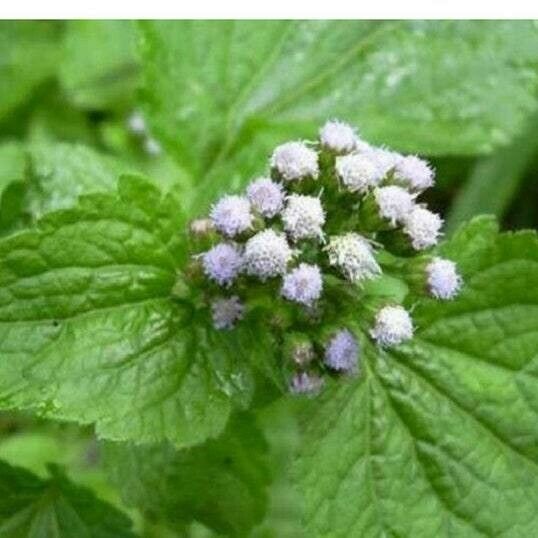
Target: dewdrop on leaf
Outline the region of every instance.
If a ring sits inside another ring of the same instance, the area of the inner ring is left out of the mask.
[[[271,157],[270,164],[273,169],[286,181],[302,180],[308,178],[317,179],[319,173],[318,156],[317,152],[309,148],[302,142],[296,141],[286,143],[279,146],[275,149]]]
[[[258,277],[262,282],[269,278],[281,275],[285,273],[289,262],[292,260],[293,253],[286,239],[283,235],[277,233],[271,229],[267,229],[258,233],[249,239],[246,244],[243,256],[243,268],[247,274]]]
[[[351,152],[356,147],[357,137],[355,131],[349,124],[336,120],[328,120],[320,130],[319,136],[322,146],[336,153],[344,153]]]
[[[359,153],[337,157],[335,165],[336,172],[339,178],[348,191],[353,192],[364,193],[369,189],[376,186],[380,181],[382,177],[377,166],[368,153]]]
[[[359,354],[359,344],[353,334],[348,329],[344,329],[337,332],[326,345],[324,359],[325,364],[334,370],[345,372],[352,372],[357,370]]]
[[[396,163],[394,174],[394,179],[399,182],[407,186],[412,190],[420,192],[434,185],[434,171],[427,161],[412,155],[403,157]]]
[[[312,374],[305,372],[299,372],[293,376],[290,382],[289,389],[292,394],[299,395],[315,395],[319,393],[324,384],[324,380],[316,374]]]
[[[378,344],[383,347],[392,347],[400,344],[412,338],[414,329],[410,315],[402,306],[386,306],[377,312],[375,319],[375,325],[370,334]]]
[[[436,257],[426,266],[427,282],[430,293],[436,298],[446,300],[453,299],[460,291],[462,284],[462,278],[458,273],[454,262],[442,258]]]
[[[220,199],[217,203],[212,206],[210,216],[216,229],[222,234],[227,237],[232,237],[246,231],[251,228],[253,217],[250,210],[250,203],[247,198],[236,195],[226,195]]]
[[[328,245],[325,249],[328,255],[330,265],[335,266],[343,273],[346,278],[352,282],[358,282],[376,277],[381,273],[381,269],[378,264],[374,256],[373,249],[368,241],[358,234],[352,232],[339,236],[335,236],[331,238]]]
[[[213,324],[216,329],[223,330],[228,330],[233,329],[237,321],[243,318],[244,312],[244,306],[237,295],[229,298],[223,298],[214,300],[211,305]]]
[[[264,217],[271,218],[280,213],[283,207],[285,195],[282,185],[274,182],[269,178],[262,177],[251,182],[247,188],[247,196],[253,208],[257,211]]]
[[[443,222],[440,216],[424,208],[417,206],[404,218],[404,232],[410,237],[412,246],[416,250],[423,250],[431,247],[437,244]]]
[[[375,200],[379,210],[379,216],[390,221],[393,226],[403,222],[409,213],[416,207],[414,202],[416,195],[411,194],[403,188],[396,186],[388,186],[379,188],[374,191]]]
[[[302,239],[320,238],[323,236],[322,227],[325,222],[325,214],[319,198],[313,196],[299,195],[294,194],[287,197],[286,205],[281,215],[285,230],[290,236],[295,241]]]
[[[242,256],[236,247],[225,243],[219,243],[204,254],[202,259],[204,272],[206,276],[217,283],[222,286],[230,286],[238,275],[242,267]]]
[[[322,280],[321,272],[318,266],[302,263],[298,267],[294,269],[289,273],[285,275],[281,291],[281,295],[288,300],[302,304],[306,306],[311,306],[321,295],[323,285]]]

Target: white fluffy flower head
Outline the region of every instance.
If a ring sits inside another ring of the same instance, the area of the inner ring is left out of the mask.
[[[229,237],[233,237],[251,228],[253,217],[250,210],[250,203],[247,198],[236,195],[228,195],[223,197],[212,207],[210,216],[216,229],[225,236]]]
[[[356,370],[359,356],[359,345],[353,334],[348,329],[344,329],[337,332],[329,341],[325,348],[324,362],[331,368],[338,371],[347,372],[351,372]]]
[[[242,319],[244,312],[244,306],[241,302],[238,296],[235,295],[229,298],[223,298],[214,300],[211,305],[213,324],[216,329],[223,330],[229,330],[233,328],[238,320]]]
[[[284,298],[310,307],[321,295],[323,285],[322,280],[321,272],[318,266],[302,263],[298,267],[294,269],[284,277],[281,293]]]
[[[403,157],[401,154],[384,148],[376,147],[372,147],[367,152],[368,155],[377,167],[380,177],[385,177],[389,172],[395,168],[397,164]]]
[[[462,283],[462,279],[457,270],[455,262],[445,259],[436,257],[427,265],[426,270],[428,287],[431,294],[436,298],[446,300],[453,299],[460,291]]]
[[[400,344],[412,338],[414,329],[410,315],[402,306],[386,306],[377,312],[375,320],[375,326],[370,332],[371,336],[376,340],[377,344],[383,347],[392,347]]]
[[[298,395],[315,395],[322,389],[324,382],[322,378],[315,374],[311,374],[306,372],[298,372],[292,378],[290,384],[290,393]]]
[[[275,169],[282,178],[287,181],[302,180],[306,178],[310,178],[317,179],[319,173],[318,156],[317,152],[309,148],[302,142],[296,141],[282,144],[275,149],[272,155],[270,163],[272,168]]]
[[[368,241],[358,234],[352,232],[340,236],[336,236],[331,238],[326,249],[329,259],[330,265],[338,267],[347,279],[353,282],[358,282],[378,276],[382,272],[374,256],[373,249]]]
[[[324,124],[319,133],[321,144],[328,149],[337,153],[345,153],[350,152],[355,149],[357,138],[355,131],[349,124],[336,120],[329,120]]]
[[[368,152],[364,153],[354,154],[337,157],[335,165],[336,173],[348,191],[353,192],[364,193],[370,188],[375,187],[380,181],[382,177],[376,164]]]
[[[397,186],[389,186],[376,189],[374,192],[375,199],[379,210],[379,215],[383,218],[389,220],[393,226],[398,223],[402,223],[415,206],[414,201],[416,195],[411,194],[406,190]]]
[[[282,219],[285,230],[290,236],[294,240],[313,238],[320,238],[323,236],[322,227],[325,222],[325,214],[319,198],[312,196],[293,194],[287,197],[286,206],[282,212]]]
[[[249,239],[246,244],[243,256],[243,267],[247,274],[258,277],[263,282],[269,278],[284,274],[288,264],[292,259],[293,253],[286,239],[283,235],[278,234],[271,229],[267,229],[258,233]]]
[[[204,254],[202,260],[204,272],[206,276],[217,283],[222,286],[230,286],[238,275],[242,267],[242,256],[236,247],[232,245],[224,243],[219,243]]]
[[[412,155],[403,157],[396,163],[394,174],[395,179],[413,190],[420,192],[434,185],[434,171],[427,161]]]
[[[413,248],[417,250],[423,250],[431,247],[437,244],[443,222],[440,216],[422,207],[415,207],[406,217],[404,223],[404,232],[410,237]]]
[[[262,177],[251,182],[247,188],[247,196],[254,209],[258,211],[263,217],[271,218],[278,214],[282,210],[285,196],[283,188],[279,183],[274,182],[269,178]]]

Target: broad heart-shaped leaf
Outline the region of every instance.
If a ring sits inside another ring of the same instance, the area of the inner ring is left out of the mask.
[[[177,451],[170,444],[136,446],[124,443],[105,443],[105,461],[113,481],[119,488],[126,503],[139,508],[147,518],[164,523],[175,529],[182,529],[193,521],[197,521],[218,532],[232,536],[244,536],[264,515],[267,502],[267,490],[271,477],[267,444],[251,415],[244,413],[234,416],[221,436],[196,447]]]
[[[306,511],[305,523],[309,536],[335,538],[357,536],[362,538],[422,536],[449,537],[490,537],[515,538],[538,535],[538,326],[538,240],[535,233],[499,234],[489,219],[477,219],[460,231],[441,251],[457,261],[465,279],[464,292],[456,301],[441,304],[431,300],[418,305],[413,313],[418,329],[414,341],[391,352],[382,352],[365,341],[363,373],[357,380],[332,386],[323,397],[308,408],[302,451],[295,465],[295,477],[305,495]]]
[[[68,480],[61,470],[54,466],[49,467],[50,479],[44,480],[21,468],[12,466],[0,461],[0,536],[8,538],[53,538],[134,538],[135,534],[131,530],[131,521],[114,507],[98,499],[90,490],[77,486]]]
[[[169,440],[178,445],[195,444],[222,431],[233,406],[247,406],[253,390],[252,365],[261,361],[260,356],[273,348],[271,342],[259,340],[265,333],[248,324],[232,333],[220,333],[210,328],[207,309],[198,310],[172,296],[178,268],[183,267],[186,255],[184,236],[185,225],[177,199],[170,196],[162,198],[156,188],[136,178],[126,177],[119,182],[118,193],[84,196],[74,209],[47,214],[33,229],[0,240],[0,408],[30,408],[48,417],[95,424],[98,435],[115,440],[156,441]]]
[[[335,116],[357,125],[366,140],[421,154],[473,154],[487,152],[518,132],[528,112],[536,107],[536,56],[538,52],[538,29],[532,22],[352,21],[189,21],[142,22],[141,29],[145,84],[144,94],[149,119],[157,135],[185,167],[189,168],[207,203],[210,194],[239,185],[251,175],[265,172],[261,164],[275,145],[290,136],[311,138],[322,121]],[[196,207],[205,205],[202,198]]]

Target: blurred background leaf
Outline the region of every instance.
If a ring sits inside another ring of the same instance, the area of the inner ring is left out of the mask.
[[[163,143],[191,173],[200,194],[194,208],[204,207],[216,192],[240,186],[251,174],[260,173],[272,147],[287,136],[312,138],[318,126],[329,117],[339,116],[357,125],[368,142],[388,144],[398,150],[429,155],[472,155],[491,152],[496,145],[505,144],[521,129],[527,114],[536,108],[538,29],[531,22],[319,21],[248,22],[248,21],[141,22],[145,106],[151,123]]]

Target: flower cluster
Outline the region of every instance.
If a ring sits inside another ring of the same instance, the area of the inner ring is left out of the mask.
[[[416,156],[405,156],[385,148],[374,147],[361,139],[354,128],[340,121],[328,121],[320,130],[318,142],[291,141],[278,146],[270,158],[266,175],[252,180],[243,193],[225,195],[212,206],[208,217],[191,222],[190,230],[198,249],[192,256],[206,282],[201,285],[214,328],[220,330],[232,330],[240,323],[248,321],[250,310],[265,308],[264,329],[277,332],[276,340],[282,343],[283,369],[289,372],[289,390],[298,394],[313,394],[322,389],[325,376],[357,375],[361,370],[361,355],[366,348],[381,350],[400,345],[412,338],[415,328],[410,312],[388,293],[383,292],[383,279],[376,285],[372,282],[385,276],[403,279],[414,293],[408,304],[416,303],[418,293],[436,300],[451,300],[460,292],[463,282],[454,262],[428,253],[439,241],[443,220],[419,199],[423,192],[434,184],[434,171],[428,163]]]

